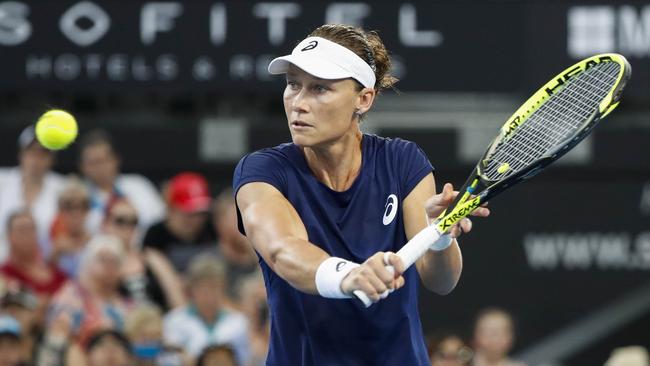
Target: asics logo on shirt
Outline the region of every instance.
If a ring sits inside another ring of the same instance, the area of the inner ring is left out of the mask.
[[[385,206],[385,211],[383,217],[383,225],[389,225],[393,221],[396,216],[398,209],[398,200],[396,194],[390,194],[387,199]]]

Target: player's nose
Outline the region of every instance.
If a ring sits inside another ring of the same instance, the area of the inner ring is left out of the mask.
[[[292,110],[295,112],[301,113],[305,113],[309,112],[309,104],[306,95],[304,87],[300,92],[295,94],[291,102]]]

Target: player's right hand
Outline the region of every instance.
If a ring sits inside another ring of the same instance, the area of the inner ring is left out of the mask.
[[[373,303],[385,298],[389,292],[400,288],[404,285],[405,281],[402,275],[404,270],[404,266],[400,258],[392,252],[377,252],[357,268],[353,269],[341,282],[341,290],[346,294],[352,294],[353,291],[360,290],[366,294]],[[386,266],[389,265],[395,269],[391,272]]]

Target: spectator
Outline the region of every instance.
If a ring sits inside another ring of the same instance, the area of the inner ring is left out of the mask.
[[[184,172],[173,177],[166,188],[167,214],[164,220],[152,226],[146,234],[143,243],[145,247],[157,249],[169,257],[175,268],[180,272],[184,272],[191,258],[200,253],[211,250],[216,239],[214,230],[208,216],[211,200],[208,184],[204,177],[196,173]]]
[[[163,323],[162,312],[156,307],[152,305],[141,305],[131,311],[126,320],[126,333],[131,343],[134,356],[138,366],[170,365],[192,365],[192,360],[180,349],[167,346],[163,344]]]
[[[129,341],[121,332],[108,329],[102,329],[96,331],[89,336],[84,348],[80,346],[76,345],[72,347],[66,360],[66,365],[83,366],[133,366],[133,362],[131,354],[131,347]]]
[[[475,323],[474,332],[474,345],[475,353],[472,366],[523,366],[523,364],[509,358],[508,355],[514,343],[514,326],[512,318],[506,311],[498,308],[487,308],[480,312]]]
[[[82,182],[76,178],[70,178],[59,195],[58,200],[58,212],[53,222],[50,232],[50,242],[51,244],[50,253],[46,253],[49,262],[57,265],[70,277],[76,277],[82,252],[86,244],[90,239],[91,235],[86,228],[86,222],[88,215],[90,203],[88,191]]]
[[[434,341],[433,346],[430,351],[431,363],[432,366],[468,366],[473,356],[473,352],[465,343],[460,336],[453,334],[446,334]]]
[[[70,282],[57,293],[50,306],[48,332],[55,332],[54,339],[62,339],[83,344],[93,332],[99,329],[108,329],[123,330],[124,318],[129,306],[125,298],[120,295],[119,290],[124,254],[122,242],[117,237],[106,235],[97,235],[90,240],[81,259],[79,276],[77,280]]]
[[[239,291],[239,303],[242,311],[247,317],[249,326],[248,328],[250,343],[251,360],[249,366],[261,366],[266,365],[266,357],[268,352],[270,331],[269,312],[264,281],[260,270],[240,280],[238,285]]]
[[[32,359],[37,347],[39,336],[41,329],[37,313],[37,299],[27,289],[9,289],[2,297],[0,301],[0,312],[7,314],[17,320],[20,325],[21,333],[21,340],[19,346],[22,360],[28,364],[32,364]]]
[[[59,192],[63,186],[63,180],[61,176],[51,171],[55,158],[53,152],[44,148],[35,138],[34,126],[29,126],[23,130],[18,139],[19,153],[18,152],[19,167],[9,169],[0,175],[0,263],[4,261],[8,252],[8,248],[5,229],[7,220],[10,214],[22,208],[28,208],[35,219],[39,243],[44,244],[47,240],[50,227],[56,211],[56,200]]]
[[[226,275],[229,280],[227,286],[227,294],[230,299],[236,299],[236,287],[240,280],[249,275],[259,270],[258,258],[252,246],[245,237],[239,232],[238,228],[236,208],[232,189],[228,188],[220,193],[215,200],[213,207],[213,224],[216,230],[218,240],[218,244],[216,250],[217,256],[224,261],[226,269]]]
[[[131,174],[120,174],[120,159],[110,136],[105,131],[95,130],[82,135],[79,144],[80,169],[89,186],[91,207],[89,222],[89,226],[92,233],[96,233],[100,228],[108,204],[114,199],[124,197],[129,199],[137,210],[140,221],[140,227],[145,229],[150,225],[162,219],[164,215],[164,205],[156,189],[151,182],[141,175]]]
[[[18,321],[9,315],[0,315],[0,366],[15,366],[24,365],[23,360],[21,360],[21,347],[20,347],[22,335],[21,327]]]
[[[165,316],[164,323],[164,338],[167,344],[183,348],[190,355],[195,358],[199,356],[204,348],[213,344],[226,344],[232,346],[235,351],[239,364],[248,365],[250,350],[247,330],[249,325],[243,313],[224,307],[224,289],[226,281],[224,264],[214,256],[202,255],[192,260],[190,264],[188,274],[190,304],[174,310]]]
[[[226,345],[214,345],[208,347],[204,349],[199,358],[197,362],[197,366],[238,366],[239,364],[237,361],[234,350],[230,347]]]
[[[46,303],[53,294],[61,288],[66,281],[66,275],[55,266],[48,264],[41,256],[37,238],[36,222],[28,210],[24,209],[13,213],[8,217],[7,226],[7,233],[9,244],[9,256],[7,261],[0,267],[0,271],[8,281],[16,283],[29,289],[39,297],[40,303]]]
[[[186,302],[180,278],[168,259],[157,250],[152,248],[142,248],[137,241],[137,227],[138,217],[135,208],[125,199],[119,199],[109,206],[103,226],[103,231],[108,234],[116,236],[122,240],[126,254],[123,268],[121,292],[136,302],[143,303],[150,302],[155,304],[165,311],[182,305]]]

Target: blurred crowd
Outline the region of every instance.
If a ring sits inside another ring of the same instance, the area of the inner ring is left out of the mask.
[[[55,153],[42,147],[35,137],[34,128],[30,126],[23,130],[18,139],[18,166],[0,169],[0,365],[86,365],[90,366],[153,365],[222,365],[255,366],[264,364],[268,344],[269,326],[265,289],[256,254],[238,230],[236,213],[231,190],[227,189],[213,196],[206,178],[195,172],[182,172],[170,178],[160,190],[142,175],[120,173],[121,157],[108,133],[98,130],[82,134],[77,144],[78,175],[64,176],[54,172]]]
[[[513,318],[506,310],[494,307],[481,310],[475,319],[472,335],[468,341],[458,332],[440,332],[431,334],[428,338],[428,347],[432,366],[525,366],[525,364],[509,357],[509,353],[513,348],[515,336]]]
[[[239,231],[232,191],[228,188],[213,196],[205,177],[195,172],[182,172],[172,177],[159,189],[142,175],[121,173],[119,154],[109,134],[100,130],[84,133],[77,143],[78,174],[65,177],[54,172],[55,153],[42,147],[35,137],[34,128],[30,125],[18,137],[18,166],[0,169],[0,366],[32,365],[37,366],[73,365],[78,366],[187,366],[192,365],[257,366],[265,363],[270,328],[264,283],[258,264],[258,257]],[[478,314],[470,340],[452,332],[433,334],[428,341],[432,366],[523,366],[508,356],[514,342],[513,318],[504,309],[488,308]]]
[[[514,346],[515,336],[515,323],[510,313],[504,309],[495,307],[490,307],[480,310],[474,322],[469,338],[464,338],[460,332],[441,332],[428,335],[428,348],[432,366],[527,366],[522,362],[514,359],[508,355]],[[641,346],[627,346],[614,349],[603,366],[650,366],[650,356],[647,350]],[[550,361],[546,365],[559,365]]]

